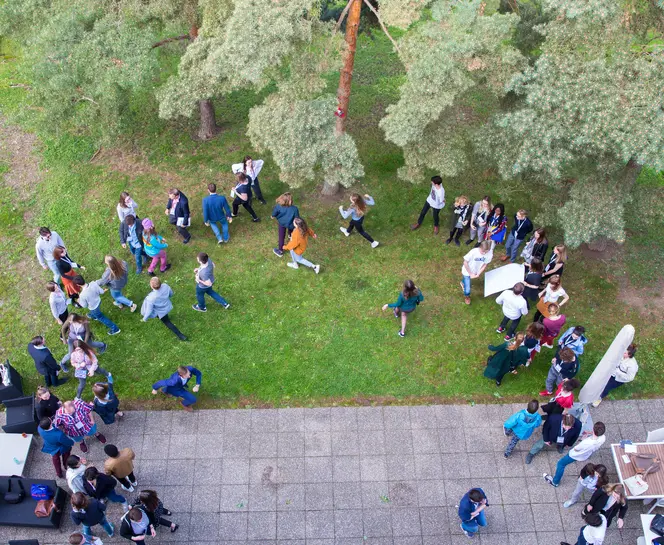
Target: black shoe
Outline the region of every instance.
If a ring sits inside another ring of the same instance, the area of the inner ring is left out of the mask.
[[[466,245],[469,245],[473,243],[473,241],[474,240],[470,239],[466,241]]]
[[[169,263],[168,263],[163,271],[161,271],[162,273],[167,271],[171,268],[171,264]]]
[[[259,199],[259,202],[264,205],[266,204],[266,201],[263,199]]]
[[[186,341],[188,340],[186,336],[182,334],[178,335],[179,340],[182,341]]]
[[[460,246],[460,241],[457,239],[455,239],[454,242],[456,246]]]
[[[178,524],[174,524],[174,526],[170,528],[170,532],[172,533],[176,532],[179,527],[179,525]]]
[[[154,272],[148,272],[148,274],[151,278],[152,277],[156,276]]]
[[[558,453],[561,454],[563,453],[564,449],[565,448],[561,445],[558,445],[557,448]]]
[[[445,244],[450,244],[452,240],[453,239],[449,238],[445,241]]]
[[[475,248],[479,247],[480,246],[480,242],[477,242],[474,247]]]
[[[59,386],[65,384],[69,379],[67,376],[66,378],[60,379],[59,379],[55,385],[55,386]]]
[[[251,220],[254,222],[260,222],[260,218],[258,217],[254,218]]]
[[[185,240],[183,240],[183,244],[188,244],[190,242],[191,238],[190,236],[189,238],[188,238]]]

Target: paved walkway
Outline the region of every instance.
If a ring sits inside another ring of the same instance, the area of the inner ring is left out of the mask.
[[[581,522],[581,504],[565,510],[561,505],[573,488],[580,467],[570,466],[558,490],[542,482],[541,473],[554,469],[559,454],[542,452],[529,466],[524,463],[525,454],[533,440],[520,443],[511,459],[505,460],[502,453],[506,441],[501,428],[502,421],[523,405],[469,405],[457,406],[384,407],[197,411],[129,412],[121,423],[101,430],[120,448],[128,446],[137,452],[136,473],[140,488],[153,488],[174,513],[172,519],[181,525],[175,535],[162,528],[153,543],[247,545],[451,545],[470,542],[461,532],[455,506],[463,494],[473,486],[481,486],[489,496],[488,526],[474,542],[483,545],[557,545],[563,539],[575,544]],[[608,444],[624,438],[643,442],[647,430],[664,427],[664,401],[660,400],[604,402],[592,415],[607,424]],[[38,539],[41,544],[65,544],[74,527],[67,515],[59,532],[0,527],[0,542],[20,537]],[[640,529],[641,502],[631,502],[623,530],[612,527],[607,535],[606,545],[635,545]],[[25,473],[32,478],[53,478],[52,461],[35,447]],[[96,441],[86,457],[99,467],[105,455]],[[616,472],[607,447],[593,458]],[[119,521],[121,507],[109,505],[109,520]],[[98,532],[105,543],[126,542],[117,535],[110,539]]]

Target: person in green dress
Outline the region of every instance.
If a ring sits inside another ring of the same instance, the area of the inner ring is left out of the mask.
[[[495,352],[489,359],[486,368],[484,372],[484,376],[490,379],[495,379],[496,385],[500,386],[503,378],[508,372],[513,371],[520,365],[524,365],[527,361],[529,356],[527,347],[523,344],[525,337],[524,332],[518,332],[514,338],[497,346],[489,345],[488,350]]]

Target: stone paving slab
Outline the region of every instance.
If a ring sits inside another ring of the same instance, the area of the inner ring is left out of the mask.
[[[560,456],[554,451],[543,451],[527,466],[524,457],[535,439],[520,442],[510,460],[502,457],[506,442],[501,425],[510,414],[524,407],[519,404],[499,405],[461,405],[222,410],[182,411],[131,411],[115,426],[98,425],[110,443],[135,449],[139,489],[154,488],[181,528],[173,535],[162,527],[155,542],[202,545],[457,545],[470,541],[460,531],[457,508],[460,498],[472,487],[482,487],[489,497],[488,525],[473,542],[483,545],[557,545],[563,539],[575,544],[581,522],[581,503],[567,510],[561,505],[573,489],[581,465],[569,466],[560,488],[554,489],[542,481],[542,472],[551,472]],[[593,419],[606,422],[609,441],[591,460],[606,464],[615,480],[615,469],[607,446],[622,439],[645,440],[646,431],[664,427],[664,400],[606,401],[593,411]],[[6,527],[0,528],[0,540],[36,538],[43,545],[65,544],[74,527],[67,515],[60,529],[51,531]],[[612,527],[607,534],[606,545],[634,545],[641,532],[639,514],[645,510],[641,502],[632,501],[622,530]],[[31,478],[54,478],[50,457],[40,452],[37,438],[24,473]],[[105,457],[101,445],[93,440],[86,458],[100,468]],[[109,520],[117,523],[123,511],[116,503],[108,506]],[[109,538],[96,528],[105,543],[125,543],[119,535]],[[131,500],[136,495],[117,489]]]

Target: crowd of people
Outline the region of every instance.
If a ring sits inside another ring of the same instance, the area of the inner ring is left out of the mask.
[[[57,477],[66,479],[71,491],[72,520],[83,529],[70,537],[71,545],[91,544],[91,528],[99,524],[112,536],[116,527],[105,518],[106,502],[121,503],[125,512],[119,523],[122,537],[154,536],[160,524],[175,532],[178,526],[162,517],[169,514],[153,490],[143,490],[132,503],[116,491],[117,484],[126,492],[135,491],[134,452],[108,444],[97,428],[95,414],[108,426],[123,416],[111,372],[100,366],[98,357],[107,351],[107,344],[95,338],[89,319],[105,325],[108,335],[118,335],[122,330],[101,311],[104,294],[109,290],[113,305],[135,312],[139,304],[122,294],[129,281],[130,264],[114,255],[105,255],[103,272],[98,280],[86,280],[87,270],[70,256],[62,236],[48,227],[40,227],[35,249],[39,264],[54,275],[46,285],[51,313],[60,330],[60,338],[68,351],[58,362],[41,335],[33,338],[27,348],[45,385],[38,388],[36,404],[44,452],[51,455]],[[583,325],[573,325],[562,332],[568,321],[560,309],[571,300],[561,283],[568,256],[564,244],[555,245],[547,262],[549,243],[544,227],[535,229],[525,209],[517,210],[510,225],[503,203],[493,205],[488,195],[473,204],[467,196],[459,195],[451,208],[449,236],[444,243],[460,246],[465,232],[469,232],[464,244],[473,246],[463,259],[460,283],[466,305],[471,303],[471,281],[481,277],[502,244],[506,249],[499,261],[517,263],[522,258],[525,272],[523,279],[497,297],[503,316],[496,330],[503,342],[491,346],[484,375],[500,386],[507,374],[517,375],[521,366],[528,367],[541,349],[555,349],[540,395],[548,401],[542,405],[535,399],[504,423],[504,433],[509,439],[503,456],[509,458],[519,441],[527,439],[542,426],[541,437],[532,447],[525,460],[528,465],[541,450],[556,447],[561,456],[554,475],[542,475],[551,486],[558,487],[569,464],[587,461],[605,441],[605,425],[599,422],[583,437],[580,421],[571,414],[581,358],[588,340]],[[139,206],[125,190],[116,205],[120,246],[132,254],[137,276],[147,264],[150,288],[139,309],[144,322],[157,317],[181,342],[188,339],[171,320],[173,289],[155,274],[169,271],[168,244],[151,218],[138,216]],[[258,178],[264,162],[247,157],[231,167],[235,177],[231,206],[214,183],[207,184],[207,194],[202,200],[203,223],[210,227],[219,245],[230,242],[230,226],[242,206],[254,222],[261,221],[252,205],[254,197],[265,205]],[[583,512],[585,523],[578,542],[601,545],[605,530],[617,516],[617,527],[622,527],[627,505],[621,485],[608,483],[604,465],[585,464],[566,508],[577,503],[585,489],[593,493]],[[318,237],[294,205],[292,193],[284,193],[277,198],[271,216],[277,223],[277,245],[272,251],[278,258],[290,251],[289,268],[309,267],[318,275],[321,267],[304,258],[309,239]],[[182,365],[170,376],[153,384],[152,393],[179,398],[183,410],[192,411],[203,373],[193,366]],[[215,264],[206,252],[196,254],[194,311],[207,312],[206,295],[227,310],[232,305],[215,290]],[[487,522],[485,513],[490,501],[481,488],[473,488],[460,500],[459,515],[464,533],[471,538]],[[369,206],[376,205],[371,195],[352,193],[349,208],[339,207],[340,216],[351,221],[339,230],[347,237],[355,230],[375,248],[380,244],[363,227]],[[165,214],[185,245],[191,244],[191,213],[187,196],[176,187],[169,190]],[[413,280],[407,279],[395,302],[383,305],[402,323],[398,335],[405,338],[408,317],[425,298]],[[433,215],[434,235],[439,234],[440,214],[447,203],[441,177],[433,176],[429,195],[412,230],[420,229],[430,209]],[[611,391],[636,377],[636,345],[630,346],[594,407]],[[108,458],[99,470],[84,458],[70,453],[75,443],[84,454],[92,437],[101,442]],[[66,382],[71,370],[78,383],[75,399],[62,402],[50,390]],[[84,400],[89,380],[97,374],[105,379],[92,385],[90,402]],[[521,321],[536,307],[532,322],[521,332]]]

